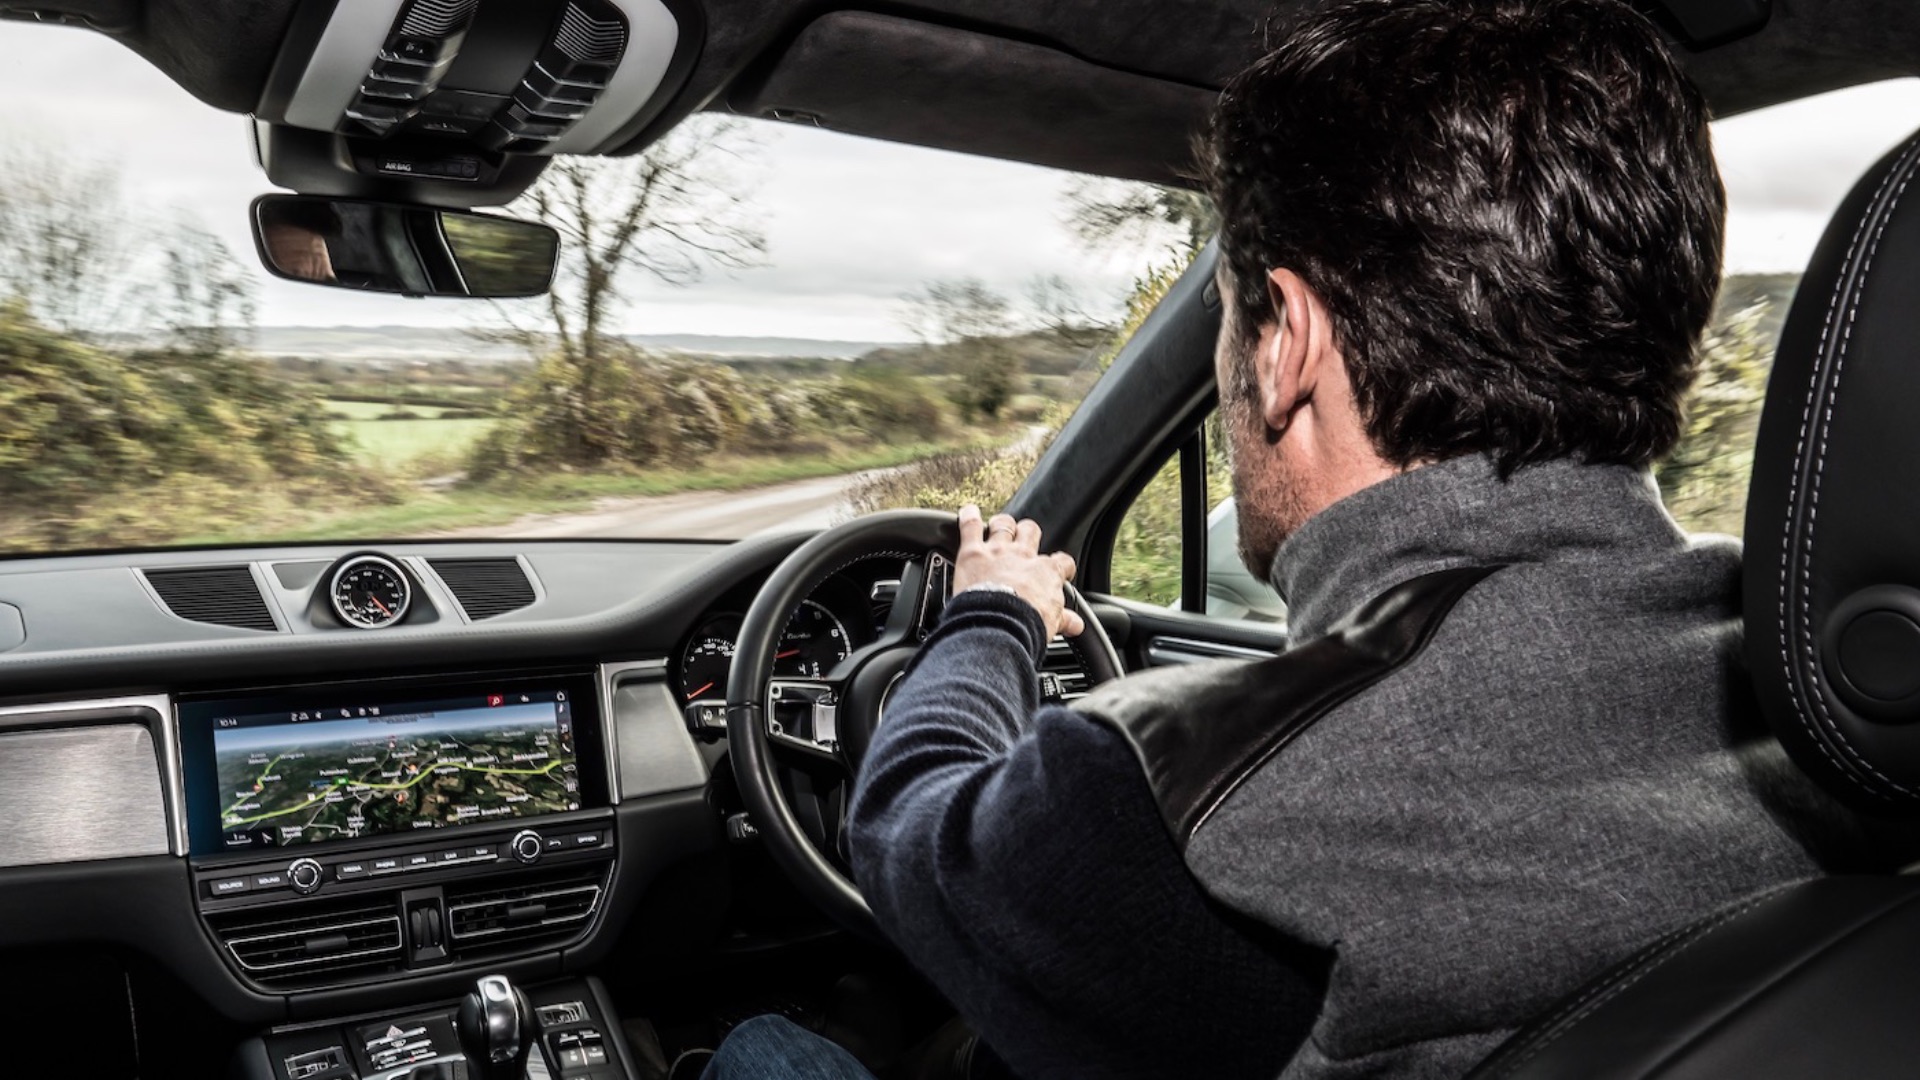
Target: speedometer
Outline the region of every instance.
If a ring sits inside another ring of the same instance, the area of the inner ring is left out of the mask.
[[[405,616],[411,604],[411,586],[408,578],[398,565],[383,556],[368,554],[346,558],[332,573],[328,586],[328,597],[335,614],[350,625],[366,629],[381,628],[397,622]]]
[[[820,678],[851,653],[846,627],[828,608],[812,600],[805,600],[796,610],[783,635],[775,659],[775,675]]]

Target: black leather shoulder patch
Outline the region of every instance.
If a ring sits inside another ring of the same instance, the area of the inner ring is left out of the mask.
[[[1322,716],[1417,657],[1457,603],[1471,588],[1502,567],[1477,566],[1433,572],[1397,585],[1350,615],[1323,637],[1295,647],[1269,660],[1208,663],[1156,670],[1108,683],[1074,704],[1077,711],[1122,733],[1140,759],[1150,788],[1177,846],[1183,851],[1192,835],[1241,783]]]

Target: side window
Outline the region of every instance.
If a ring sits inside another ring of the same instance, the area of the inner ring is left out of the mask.
[[[1139,492],[1117,526],[1110,565],[1110,591],[1113,596],[1217,618],[1283,625],[1287,608],[1269,583],[1243,565],[1238,552],[1237,516],[1217,424],[1211,417]]]

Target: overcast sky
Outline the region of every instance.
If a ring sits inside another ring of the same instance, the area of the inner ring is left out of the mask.
[[[765,163],[756,201],[770,245],[770,265],[681,288],[643,285],[622,320],[628,332],[736,334],[871,340],[903,339],[898,297],[927,280],[972,274],[1012,294],[1034,275],[1062,275],[1089,296],[1113,303],[1146,256],[1141,252],[1091,257],[1063,226],[1063,173],[769,124],[760,129]],[[159,213],[188,212],[251,264],[244,207],[269,186],[250,156],[245,119],[204,106],[110,39],[86,31],[0,22],[0,98],[15,103],[0,120],[0,141],[33,140],[69,156],[117,164],[130,201]],[[1920,79],[1843,91],[1716,123],[1715,140],[1730,196],[1728,267],[1733,272],[1799,270],[1854,177],[1920,123]],[[258,315],[261,325],[466,325],[482,314],[473,302],[398,299],[279,282],[263,276]]]

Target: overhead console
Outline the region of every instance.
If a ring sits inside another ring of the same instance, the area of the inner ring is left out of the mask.
[[[260,163],[274,182],[308,194],[392,198],[433,205],[467,207],[505,203],[525,189],[552,153],[599,153],[631,141],[664,107],[692,67],[702,27],[693,0],[356,0],[351,4],[307,3],[296,18],[255,115]]]
[[[597,684],[589,673],[556,673],[468,682],[432,681],[312,685],[262,695],[183,697],[177,707],[195,905],[227,965],[248,984],[271,991],[311,990],[565,948],[591,930],[610,885],[617,842]]]

